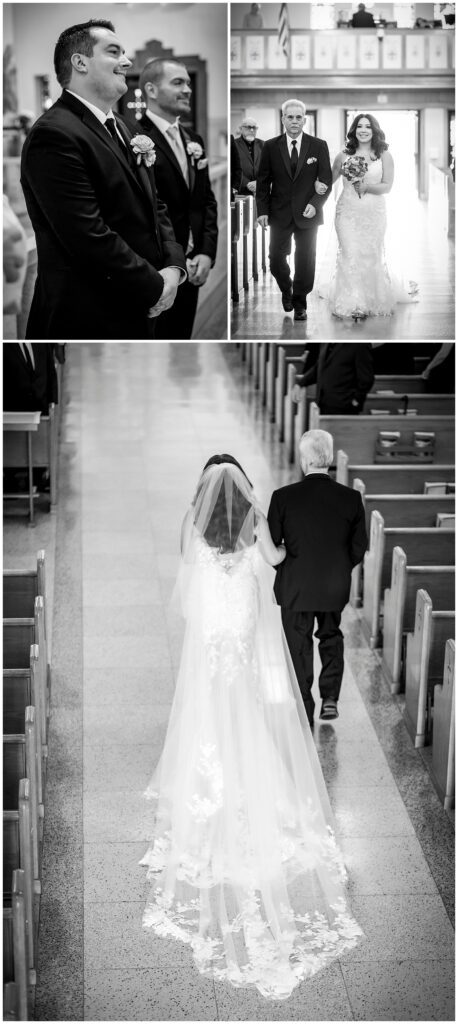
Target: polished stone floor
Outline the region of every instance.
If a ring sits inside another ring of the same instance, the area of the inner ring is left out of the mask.
[[[371,317],[359,322],[334,317],[328,309],[325,298],[326,284],[331,279],[335,263],[335,244],[332,239],[333,212],[330,201],[325,207],[325,224],[318,232],[317,267],[314,289],[308,298],[308,318],[306,322],[294,322],[292,314],[284,314],[281,303],[281,294],[269,270],[260,276],[258,282],[251,282],[249,290],[241,295],[239,303],[232,303],[231,338],[235,340],[268,340],[313,341],[336,340],[347,341],[388,340],[450,340],[455,338],[454,272],[454,241],[446,236],[445,227],[435,221],[435,209],[412,197],[393,215],[387,239],[387,263],[397,281],[415,281],[418,286],[418,302],[398,303],[392,317]]]
[[[354,612],[345,612],[346,664],[339,720],[316,726],[315,739],[335,813],[338,836],[348,864],[350,901],[367,941],[298,988],[288,1001],[269,1003],[251,990],[241,991],[198,975],[187,947],[142,932],[141,916],[148,888],[138,862],[148,842],[152,812],[141,796],[160,752],[173,690],[182,634],[167,609],[178,560],[180,524],[203,464],[216,451],[230,452],[242,462],[265,508],[272,489],[294,478],[271,424],[267,423],[232,345],[194,344],[89,343],[68,345],[60,459],[59,501],[54,528],[42,513],[33,532],[24,522],[6,521],[5,565],[14,564],[23,544],[22,565],[46,542],[56,547],[53,597],[52,704],[46,801],[36,1020],[453,1020],[454,933],[452,924],[454,830],[432,787],[423,761],[409,740],[399,707],[382,682],[378,653],[367,650]]]

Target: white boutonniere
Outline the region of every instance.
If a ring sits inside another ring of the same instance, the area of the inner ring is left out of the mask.
[[[311,157],[306,160],[307,164],[312,164],[318,161],[316,157]]]
[[[191,141],[187,143],[186,149],[187,153],[191,158],[191,163],[193,164],[201,158],[203,157],[203,151],[202,147],[199,143]]]
[[[136,135],[130,140],[130,144],[137,159],[137,164],[139,165],[143,162],[148,169],[154,164],[156,159],[155,145],[149,137],[145,135]]]
[[[198,160],[196,165],[198,170],[204,169],[208,164],[208,158],[203,158],[199,160]]]

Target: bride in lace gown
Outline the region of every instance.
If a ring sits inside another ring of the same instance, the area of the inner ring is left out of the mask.
[[[360,114],[354,120],[348,132],[346,147],[333,161],[333,183],[342,175],[343,188],[337,203],[335,221],[338,244],[336,267],[327,295],[331,312],[340,318],[351,317],[357,319],[369,316],[388,316],[393,313],[396,302],[411,301],[408,291],[390,277],[385,258],[384,243],[387,222],[385,195],[391,191],[394,177],[394,161],[388,150],[384,134],[375,118],[368,114]],[[326,187],[318,181],[315,186],[318,193],[322,195]]]
[[[282,629],[279,607],[273,602],[273,568],[286,556],[284,547],[275,547],[247,476],[237,462],[227,455],[213,457],[204,469],[182,529],[182,555],[174,596],[187,623],[176,689],[163,751],[146,795],[157,803],[150,845],[142,861],[152,886],[142,921],[145,928],[190,944],[198,971],[237,986],[253,985],[268,999],[285,999],[300,982],[355,945],[363,933],[349,911],[345,891],[345,869],[333,835],[332,815],[320,766]]]

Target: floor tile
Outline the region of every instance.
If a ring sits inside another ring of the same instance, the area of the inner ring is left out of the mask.
[[[414,835],[414,829],[400,796],[395,786],[332,786],[328,789],[336,820],[337,834],[343,836],[366,837],[408,835]]]
[[[89,668],[125,667],[130,666],[133,673],[138,668],[150,668],[153,673],[155,664],[167,661],[169,653],[168,642],[165,635],[156,633],[155,635],[134,637],[130,636],[107,636],[103,634],[99,636],[88,636],[84,638],[83,649],[84,665]]]
[[[91,966],[85,971],[85,1020],[167,1021],[191,1020],[189,1021],[216,1020],[216,1006],[211,979],[201,978],[192,966],[186,969],[171,958],[167,965],[160,968],[154,963],[147,969],[94,970]]]
[[[359,895],[372,894],[376,895],[437,893],[436,885],[426,862],[420,845],[416,837],[403,835],[402,837],[379,837],[374,839],[358,838],[340,838],[340,845],[349,874],[349,892]]]
[[[117,745],[121,744],[134,746],[138,744],[153,745],[157,744],[159,737],[163,737],[168,724],[170,713],[170,703],[160,704],[156,701],[152,701],[145,705],[132,705],[120,707],[111,705],[100,707],[95,705],[91,705],[84,709],[84,719],[85,748],[96,746]]]
[[[85,637],[98,636],[118,638],[125,636],[136,636],[143,637],[163,635],[165,630],[165,621],[164,612],[159,602],[154,605],[141,604],[128,606],[106,604],[105,606],[84,604],[83,611],[83,625]]]
[[[355,1019],[367,1021],[405,1021],[409,1020],[428,1021],[454,1021],[455,1017],[453,992],[454,988],[454,960],[406,960],[401,958],[376,963],[354,964],[343,964],[342,969],[346,988]]]
[[[124,705],[147,704],[157,702],[161,704],[166,703],[172,699],[175,688],[175,678],[173,674],[171,662],[167,660],[159,665],[148,665],[134,670],[130,667],[122,667],[118,666],[110,668],[102,667],[93,668],[85,667],[83,681],[84,699],[86,707],[90,705]]]
[[[227,983],[215,981],[215,989],[219,1020],[266,1021],[285,1021],[294,1020],[305,1021],[334,1020],[339,1021],[352,1020],[353,1016],[339,963],[336,962],[296,988],[291,997],[285,1000],[266,1000],[254,989],[235,989]]]
[[[365,935],[365,940],[342,957],[342,963],[391,960],[396,959],[418,960],[423,959],[452,959],[454,955],[454,933],[439,895],[428,894],[416,895],[395,895],[377,896],[354,896],[351,900],[352,910]]]
[[[117,903],[147,900],[150,887],[150,883],[146,881],[146,870],[139,863],[145,853],[146,847],[144,842],[85,843],[84,850],[84,902],[89,903]]]

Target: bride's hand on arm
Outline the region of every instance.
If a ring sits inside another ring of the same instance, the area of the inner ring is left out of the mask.
[[[315,192],[319,195],[323,195],[327,192],[328,188],[325,183],[323,183],[317,179],[316,179],[314,184]]]
[[[263,513],[257,510],[257,520],[255,528],[255,534],[258,540],[263,558],[272,566],[278,565],[286,558],[286,550],[283,544],[276,546],[273,542],[267,520]]]

